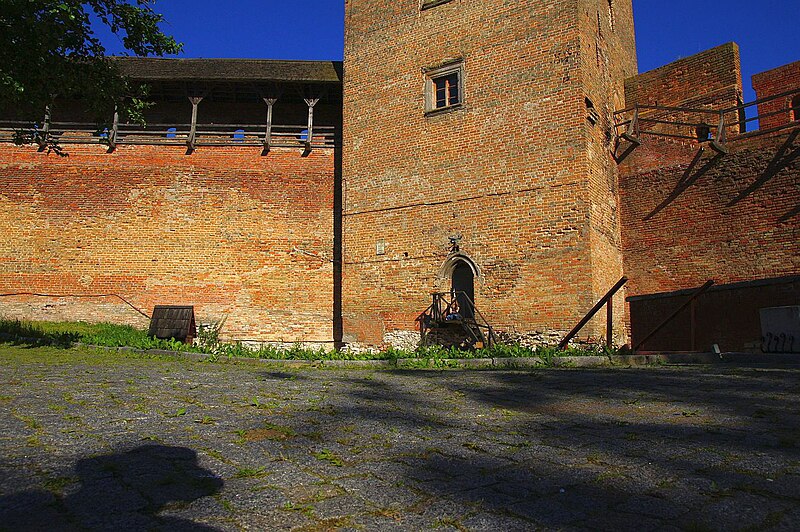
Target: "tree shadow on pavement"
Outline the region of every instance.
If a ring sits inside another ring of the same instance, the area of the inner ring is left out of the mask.
[[[669,525],[692,529],[784,526],[800,518],[800,380],[797,372],[774,370],[695,368],[688,370],[600,370],[474,373],[470,376],[445,372],[390,372],[384,380],[347,377],[349,393],[338,405],[340,422],[373,427],[377,431],[406,433],[408,444],[395,452],[393,460],[406,465],[404,482],[416,492],[430,495],[429,522],[453,522],[470,529],[496,525],[509,517],[523,521],[506,522],[503,526],[586,527],[597,529],[653,529]]]

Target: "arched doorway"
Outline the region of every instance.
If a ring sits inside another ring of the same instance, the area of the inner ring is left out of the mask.
[[[466,318],[470,318],[474,317],[474,273],[472,268],[466,261],[460,260],[456,262],[452,272],[452,282],[451,287],[452,291],[456,292],[461,315]]]

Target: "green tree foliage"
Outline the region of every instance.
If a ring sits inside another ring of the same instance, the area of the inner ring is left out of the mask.
[[[138,56],[159,56],[178,53],[182,46],[158,28],[163,17],[152,10],[155,0],[0,0],[0,106],[20,112],[43,115],[45,106],[60,98],[81,98],[98,123],[109,120],[116,107],[125,120],[141,121],[141,112],[146,105],[144,87],[136,86],[119,73],[113,62],[105,57],[105,48],[92,30],[92,18],[107,26],[121,41],[128,53]]]

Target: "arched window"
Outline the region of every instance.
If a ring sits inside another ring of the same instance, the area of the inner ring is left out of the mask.
[[[800,95],[797,95],[792,99],[791,104],[791,112],[793,121],[800,121]]]

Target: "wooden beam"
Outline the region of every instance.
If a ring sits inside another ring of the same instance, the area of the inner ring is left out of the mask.
[[[186,142],[187,146],[187,154],[191,154],[195,149],[196,132],[198,108],[199,103],[203,100],[203,97],[188,97],[192,105],[192,113],[190,130],[189,135]]]
[[[304,155],[308,155],[312,149],[311,142],[312,144],[313,130],[313,110],[315,105],[319,102],[319,98],[313,99],[307,99],[306,97],[305,101],[309,107],[308,113],[307,136],[305,144],[305,150]]]
[[[266,128],[265,133],[265,138],[263,148],[262,155],[266,155],[270,152],[272,141],[272,131],[273,109],[274,104],[277,102],[277,98],[263,98],[263,99],[267,106]]]

